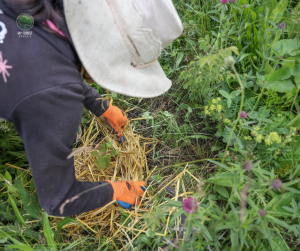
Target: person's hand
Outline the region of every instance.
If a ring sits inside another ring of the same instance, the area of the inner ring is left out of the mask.
[[[140,200],[146,189],[146,183],[142,181],[120,181],[114,182],[106,180],[112,185],[114,191],[113,200],[117,200],[119,205],[123,208],[125,209],[129,209],[136,204],[138,205],[140,204]]]
[[[106,120],[108,124],[114,131],[117,135],[119,139],[120,143],[124,141],[124,137],[122,135],[121,127],[126,125],[127,121],[127,117],[124,111],[117,107],[110,104],[107,110],[102,114]]]

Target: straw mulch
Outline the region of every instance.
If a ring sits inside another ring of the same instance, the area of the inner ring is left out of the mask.
[[[123,143],[119,143],[115,134],[102,117],[93,117],[92,121],[88,129],[81,138],[83,145],[74,151],[75,167],[76,178],[80,181],[89,181],[93,182],[105,180],[117,181],[120,180],[130,180],[135,181],[142,180],[146,181],[151,173],[148,169],[146,155],[151,151],[157,142],[149,138],[145,138],[141,135],[135,134],[130,120],[122,130],[125,140]],[[77,234],[84,230],[84,227],[94,232],[100,237],[103,235],[119,238],[121,240],[120,236],[126,235],[125,229],[120,230],[118,224],[121,218],[121,212],[119,207],[113,201],[104,207],[78,215],[74,217],[81,225],[74,223],[67,224],[63,228],[68,230],[68,235]],[[106,142],[111,142],[114,149],[119,149],[120,155],[111,159],[110,167],[99,171],[95,162],[96,158],[90,153]],[[145,195],[140,206],[132,210],[123,210],[128,214],[134,218],[141,217],[141,213],[147,210],[147,200]],[[52,223],[55,228],[61,218],[53,217]],[[99,134],[102,133],[101,140],[99,143]]]
[[[79,181],[95,181],[110,180],[114,181],[123,180],[131,180],[136,181],[141,180],[146,181],[147,185],[147,189],[141,201],[141,204],[130,210],[121,209],[114,201],[101,208],[73,217],[81,224],[71,223],[64,225],[65,233],[73,238],[80,238],[82,233],[88,229],[95,233],[100,244],[100,236],[108,236],[106,243],[110,243],[115,246],[116,250],[119,250],[118,246],[122,245],[121,251],[130,245],[133,250],[133,243],[140,234],[145,234],[147,229],[144,217],[144,213],[151,214],[152,210],[156,206],[153,199],[170,185],[174,185],[176,192],[176,196],[172,199],[177,200],[178,196],[183,196],[186,198],[190,193],[185,190],[182,178],[186,174],[192,177],[197,182],[201,182],[187,170],[187,165],[181,173],[177,174],[172,174],[164,179],[161,185],[154,189],[152,182],[147,182],[151,175],[155,172],[156,167],[152,170],[148,170],[147,161],[147,154],[151,152],[158,142],[150,138],[146,138],[134,132],[131,121],[140,119],[134,119],[128,122],[122,130],[125,140],[123,143],[119,143],[115,134],[102,117],[99,118],[93,117],[91,125],[81,138],[83,145],[74,151],[76,176]],[[91,155],[91,152],[105,142],[111,142],[114,149],[120,150],[120,156],[112,159],[110,163],[110,167],[99,171],[95,162],[96,158]],[[169,211],[166,225],[162,233],[154,233],[158,236],[166,236],[170,217],[174,211],[172,207]],[[54,217],[51,222],[53,227],[57,227],[57,225],[62,218]],[[120,224],[122,214],[121,210],[127,214],[125,221]],[[183,188],[184,194],[179,194],[179,187]],[[99,142],[100,134],[102,139]],[[135,227],[138,223],[139,227]]]

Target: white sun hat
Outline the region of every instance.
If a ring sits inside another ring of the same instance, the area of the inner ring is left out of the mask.
[[[65,13],[68,27],[73,42],[79,57],[83,65],[93,80],[102,87],[111,91],[125,95],[135,97],[147,98],[159,96],[169,90],[171,86],[171,82],[166,76],[157,60],[161,53],[162,49],[175,39],[180,36],[183,30],[181,21],[175,9],[171,0],[69,0],[64,0]]]

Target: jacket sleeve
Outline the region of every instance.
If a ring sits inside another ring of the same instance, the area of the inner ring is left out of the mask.
[[[99,104],[92,100],[95,96],[89,88],[84,89],[82,85],[78,84],[64,84],[35,93],[25,98],[16,105],[10,116],[12,121],[23,140],[33,177],[40,204],[48,214],[55,216],[69,216],[78,214],[95,209],[104,205],[111,201],[113,196],[113,190],[111,185],[105,181],[99,182],[80,182],[75,179],[74,158],[67,159],[67,156],[72,152],[73,144],[81,119],[84,103],[92,109],[96,109]],[[95,187],[100,184],[105,185],[85,193],[65,206],[63,214],[60,214],[60,206],[67,200],[91,188]]]
[[[82,81],[83,94],[85,98],[83,102],[84,106],[89,110],[96,116],[98,117],[102,115],[107,109],[109,104],[107,100],[108,99],[105,99],[99,94],[97,92],[94,88]]]

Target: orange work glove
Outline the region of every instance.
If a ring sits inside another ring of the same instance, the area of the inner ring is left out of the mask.
[[[130,209],[133,205],[137,204],[137,206],[140,202],[141,197],[146,189],[146,183],[141,181],[122,181],[112,182],[108,180],[107,180],[112,186],[114,191],[113,200],[117,200],[120,206],[126,209]]]
[[[122,142],[124,141],[124,137],[122,135],[121,127],[126,125],[127,121],[127,117],[124,111],[117,107],[110,104],[107,110],[102,114],[106,120],[109,126],[112,128],[119,138],[119,141]]]

